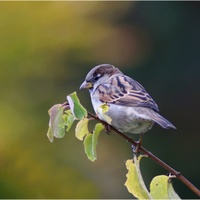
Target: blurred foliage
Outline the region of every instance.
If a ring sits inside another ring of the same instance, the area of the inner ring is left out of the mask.
[[[126,170],[124,166],[124,160],[132,157],[130,145],[113,134],[111,136],[101,133],[99,137],[98,152],[98,160],[92,164],[84,155],[82,143],[76,140],[74,136],[74,131],[70,131],[63,140],[57,140],[51,145],[46,136],[48,121],[48,109],[56,103],[63,103],[67,94],[76,90],[83,105],[92,110],[89,96],[86,91],[77,91],[86,74],[93,66],[102,63],[109,63],[119,67],[123,72],[139,81],[147,90],[158,104],[162,115],[171,121],[177,127],[177,131],[162,129],[156,125],[144,138],[144,146],[177,170],[181,171],[190,181],[200,188],[199,171],[200,160],[199,154],[200,149],[199,144],[200,135],[198,131],[200,127],[198,106],[200,99],[199,81],[200,71],[199,65],[200,61],[200,28],[199,24],[200,16],[200,2],[194,2],[0,2],[0,89],[1,93],[0,104],[0,123],[1,127],[0,146],[0,198],[132,198],[124,186]],[[141,169],[149,182],[153,176],[166,172],[158,166],[147,159],[148,168]],[[174,187],[181,198],[198,198],[179,181],[174,181]],[[137,139],[137,135],[132,137]]]

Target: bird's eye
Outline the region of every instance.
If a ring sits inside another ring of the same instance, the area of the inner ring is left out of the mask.
[[[94,78],[95,82],[96,81],[101,77],[101,74],[97,74]]]

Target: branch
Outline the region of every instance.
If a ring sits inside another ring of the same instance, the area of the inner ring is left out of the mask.
[[[138,145],[138,149],[153,160],[158,164],[161,166],[173,175],[175,175],[177,179],[178,179],[182,182],[191,190],[198,196],[200,197],[200,190],[196,187],[187,179],[179,172],[174,169],[164,162],[157,157],[149,151],[144,148],[145,147],[139,146]],[[88,112],[88,115],[93,118],[105,125],[110,127],[111,128],[109,129],[113,131],[125,139],[130,143],[134,145],[135,147],[137,144],[137,142],[136,142],[132,139],[128,137],[110,125],[104,121],[100,119],[96,116]]]

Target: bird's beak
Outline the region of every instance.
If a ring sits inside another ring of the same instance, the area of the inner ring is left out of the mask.
[[[85,81],[81,84],[80,89],[89,89],[93,87],[93,84],[91,82],[87,82]]]

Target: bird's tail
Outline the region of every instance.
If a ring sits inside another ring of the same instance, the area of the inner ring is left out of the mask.
[[[167,129],[171,128],[176,129],[176,127],[166,119],[156,112],[154,112],[154,115],[152,117],[153,121],[160,125],[162,127]]]

